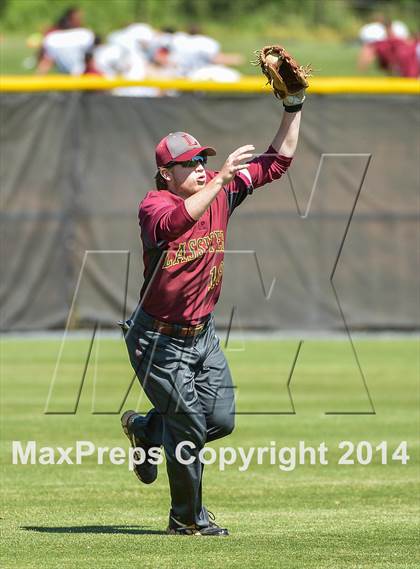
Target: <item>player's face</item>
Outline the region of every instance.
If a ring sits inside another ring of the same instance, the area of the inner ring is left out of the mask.
[[[76,9],[71,13],[70,18],[70,20],[72,27],[78,28],[79,27],[83,27],[83,14],[82,10],[78,9]]]
[[[206,157],[197,156],[194,161],[190,161],[187,163],[175,164],[168,170],[171,177],[171,182],[169,186],[173,192],[182,197],[186,198],[200,191],[206,185],[206,174],[205,169]]]

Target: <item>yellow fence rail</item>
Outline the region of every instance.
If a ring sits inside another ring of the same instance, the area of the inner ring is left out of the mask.
[[[151,78],[139,81],[127,80],[123,78],[108,79],[96,76],[85,76],[75,77],[63,75],[33,76],[8,76],[2,75],[0,79],[0,92],[77,91],[81,90],[92,91],[109,90],[119,87],[141,86],[158,88],[164,90],[212,92],[227,93],[270,93],[270,88],[266,85],[263,77],[242,77],[240,81],[232,83],[222,83],[211,81],[194,81],[186,79],[171,79]],[[315,77],[310,80],[309,93],[324,95],[337,94],[375,94],[388,95],[397,94],[420,95],[420,82],[416,79],[377,77]]]

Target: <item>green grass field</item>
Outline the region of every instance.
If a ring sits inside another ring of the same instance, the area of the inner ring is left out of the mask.
[[[131,374],[122,341],[107,338],[95,345],[76,415],[47,415],[43,413],[59,347],[58,340],[2,340],[2,494],[2,568],[165,568],[169,569],[266,568],[318,569],[419,568],[419,549],[418,340],[357,339],[355,343],[377,415],[326,415],[327,411],[369,411],[369,404],[347,342],[338,340],[308,341],[303,344],[291,385],[296,414],[266,415],[238,414],[234,434],[211,446],[267,446],[274,440],[278,447],[296,445],[300,439],[315,446],[324,441],[329,448],[329,465],[299,465],[291,472],[282,471],[275,465],[253,463],[245,473],[232,466],[220,473],[216,465],[206,467],[204,486],[205,503],[232,532],[228,538],[200,538],[163,535],[168,513],[168,491],[165,467],[161,467],[157,483],[147,487],[139,484],[126,465],[98,464],[90,457],[81,465],[12,465],[11,440],[36,440],[39,446],[74,446],[76,440],[90,440],[100,446],[128,446],[120,427],[118,414],[93,416],[91,411],[118,411]],[[297,342],[293,341],[246,341],[243,351],[226,350],[237,387],[237,403],[239,412],[291,412],[286,383]],[[50,409],[71,410],[90,341],[80,339],[67,342],[50,402]],[[389,463],[383,466],[376,451],[370,465],[338,465],[340,440],[371,442],[375,446],[385,440],[392,451],[400,441],[407,441],[410,460],[404,465],[388,456]],[[147,402],[139,399],[140,390],[135,383],[123,408],[147,409]]]

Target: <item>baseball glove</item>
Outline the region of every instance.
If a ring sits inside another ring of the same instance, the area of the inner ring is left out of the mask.
[[[291,101],[297,102],[298,98],[304,100],[304,91],[309,85],[307,79],[311,74],[311,66],[300,66],[290,54],[281,45],[273,45],[271,46],[266,46],[261,49],[256,51],[257,59],[251,63],[260,66],[262,71],[267,78],[269,83],[272,87],[275,96],[283,101],[287,105]]]

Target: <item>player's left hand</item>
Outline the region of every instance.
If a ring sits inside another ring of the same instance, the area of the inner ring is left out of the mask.
[[[238,148],[228,156],[222,168],[219,173],[219,176],[222,180],[222,184],[225,185],[229,183],[233,178],[238,171],[247,167],[246,160],[253,157],[252,151],[256,148],[252,145],[245,145]]]

